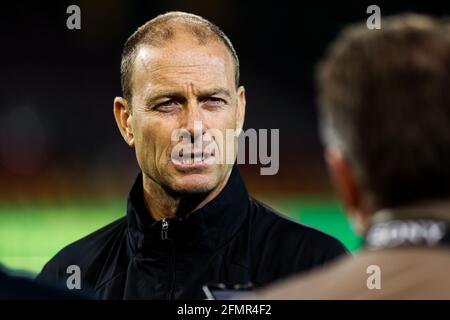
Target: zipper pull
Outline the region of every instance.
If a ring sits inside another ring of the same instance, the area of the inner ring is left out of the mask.
[[[163,240],[167,240],[168,238],[168,233],[169,223],[165,218],[163,219],[162,220],[162,224],[161,235],[161,239]]]

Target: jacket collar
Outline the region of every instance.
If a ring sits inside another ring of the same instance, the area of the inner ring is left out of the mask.
[[[249,196],[236,164],[232,170],[228,181],[224,188],[217,197],[213,199],[203,207],[182,218],[166,219],[169,223],[167,237],[174,242],[176,246],[193,249],[208,250],[214,250],[232,238],[239,228],[247,215],[249,202]],[[140,172],[129,194],[127,209],[128,237],[129,247],[133,254],[145,249],[154,249],[163,245],[164,241],[161,236],[162,222],[153,220],[144,203],[142,174]]]

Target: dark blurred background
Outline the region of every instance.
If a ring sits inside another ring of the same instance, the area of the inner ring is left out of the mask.
[[[317,127],[313,74],[315,64],[322,56],[326,47],[343,26],[351,22],[365,22],[368,16],[365,9],[372,4],[380,6],[382,16],[403,12],[416,12],[444,16],[450,14],[450,3],[446,1],[343,1],[337,2],[313,1],[295,1],[248,2],[233,0],[210,0],[92,1],[25,2],[1,4],[1,41],[0,178],[0,261],[10,266],[37,272],[46,260],[64,245],[124,214],[127,193],[138,171],[133,151],[122,140],[112,115],[113,97],[121,95],[119,66],[122,44],[135,29],[158,14],[173,10],[185,11],[201,15],[221,27],[234,44],[241,62],[241,83],[246,86],[247,99],[246,128],[280,129],[280,169],[276,176],[260,176],[258,165],[240,166],[251,193],[290,216],[336,235],[352,250],[358,248],[358,241],[333,194],[324,165]],[[67,30],[67,7],[73,3],[81,7],[81,30]]]

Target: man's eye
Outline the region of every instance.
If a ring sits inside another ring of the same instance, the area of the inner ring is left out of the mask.
[[[205,101],[208,105],[220,106],[226,103],[225,102],[223,99],[214,97],[208,97],[210,98],[206,98]]]
[[[163,102],[155,106],[155,109],[159,111],[169,111],[173,110],[176,106],[176,105],[175,101],[171,100],[169,100],[164,102]]]

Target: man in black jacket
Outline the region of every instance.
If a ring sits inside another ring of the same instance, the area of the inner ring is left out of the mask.
[[[318,231],[286,219],[250,197],[235,165],[236,154],[232,146],[211,135],[208,130],[225,134],[227,130],[239,131],[243,125],[245,109],[245,90],[239,83],[239,61],[231,43],[218,27],[198,16],[177,12],[172,12],[157,17],[139,28],[126,42],[122,56],[121,70],[123,97],[114,100],[114,114],[123,138],[135,151],[141,171],[129,195],[127,216],[70,245],[57,254],[44,268],[39,277],[48,281],[65,282],[72,274],[66,272],[69,266],[79,267],[81,289],[93,289],[99,299],[205,299],[201,286],[212,283],[265,285],[285,276],[317,267],[347,251],[339,241]],[[173,133],[180,129],[194,137],[182,142],[181,152],[174,150],[180,145]],[[197,123],[202,123],[202,128],[199,135]],[[203,149],[198,141],[208,143]],[[225,156],[233,161],[222,161]]]

